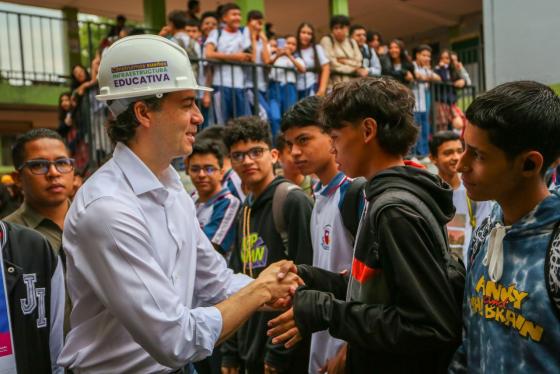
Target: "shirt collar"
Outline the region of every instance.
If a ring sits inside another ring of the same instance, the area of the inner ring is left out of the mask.
[[[347,179],[346,175],[342,172],[338,172],[336,176],[333,178],[331,180],[326,186],[323,186],[319,181],[315,187],[315,193],[319,193],[323,196],[327,196],[331,194]]]
[[[222,190],[208,199],[205,204],[207,206],[212,205],[217,201],[224,197],[225,195],[229,193],[229,191],[227,188],[223,188]]]
[[[160,181],[155,175],[137,155],[124,144],[119,142],[116,146],[113,155],[114,162],[118,165],[130,184],[134,192],[138,196],[153,191],[156,199],[161,203],[168,197],[168,189],[180,190],[182,186],[178,175],[171,165],[165,170]]]
[[[37,212],[24,201],[21,208],[22,210],[22,216],[28,226],[34,229],[35,229],[47,218],[41,215]]]

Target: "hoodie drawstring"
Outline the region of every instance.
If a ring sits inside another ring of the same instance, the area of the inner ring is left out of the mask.
[[[489,243],[487,251],[482,264],[487,267],[490,278],[493,282],[498,282],[501,278],[503,271],[503,240],[511,226],[504,226],[499,223],[491,230],[489,238]]]
[[[253,274],[251,254],[251,249],[252,245],[249,244],[250,236],[250,218],[251,208],[247,206],[243,206],[243,224],[242,231],[243,235],[242,242],[242,251],[243,273],[247,275],[246,271],[247,263],[249,264],[249,274],[253,279]]]

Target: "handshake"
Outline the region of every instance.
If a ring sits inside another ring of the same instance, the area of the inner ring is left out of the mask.
[[[252,286],[265,292],[268,300],[260,310],[281,310],[291,306],[291,300],[297,288],[305,283],[302,280],[297,274],[297,266],[291,261],[283,260],[270,265],[261,273],[253,283]]]

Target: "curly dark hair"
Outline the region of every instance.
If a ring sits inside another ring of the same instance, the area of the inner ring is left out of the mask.
[[[406,87],[392,78],[384,77],[365,77],[337,84],[326,98],[321,111],[321,121],[327,130],[339,129],[349,125],[358,126],[360,121],[366,118],[373,118],[377,124],[377,139],[382,149],[389,154],[405,156],[416,141],[418,130],[414,123],[413,112],[415,101],[410,90]]]
[[[288,129],[296,127],[315,126],[319,127],[323,130],[325,130],[320,120],[320,110],[324,100],[321,96],[309,96],[299,101],[287,110],[288,111],[283,115],[281,128],[282,132],[286,132]]]
[[[229,121],[224,134],[224,142],[229,151],[233,145],[239,142],[247,142],[252,141],[259,142],[261,141],[266,143],[270,147],[272,147],[271,133],[270,132],[268,123],[257,116],[243,116]]]
[[[136,133],[136,129],[139,125],[139,123],[134,112],[134,104],[137,102],[132,102],[125,111],[119,114],[116,119],[108,121],[107,130],[108,136],[113,143],[121,142],[127,145],[134,137]],[[162,98],[153,97],[151,98],[139,100],[144,102],[150,111],[157,111],[161,110],[162,101],[165,97],[165,93]],[[111,101],[107,102],[110,106]]]
[[[25,145],[30,142],[41,139],[52,139],[57,140],[64,144],[64,139],[55,131],[50,129],[44,128],[35,128],[16,138],[16,140],[12,147],[12,158],[14,167],[17,169],[22,166],[22,165],[25,160]]]

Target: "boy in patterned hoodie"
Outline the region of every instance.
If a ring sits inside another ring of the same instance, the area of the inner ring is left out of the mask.
[[[560,237],[558,230],[560,219],[560,195],[557,191],[549,191],[544,180],[545,171],[560,155],[557,141],[560,137],[560,98],[548,87],[535,82],[523,81],[503,84],[487,92],[473,101],[466,113],[468,121],[464,134],[466,150],[458,164],[469,198],[476,200],[496,200],[497,204],[491,215],[474,234],[468,257],[469,262],[464,301],[464,339],[451,364],[450,373],[560,372],[560,336],[558,328],[560,320]]]

